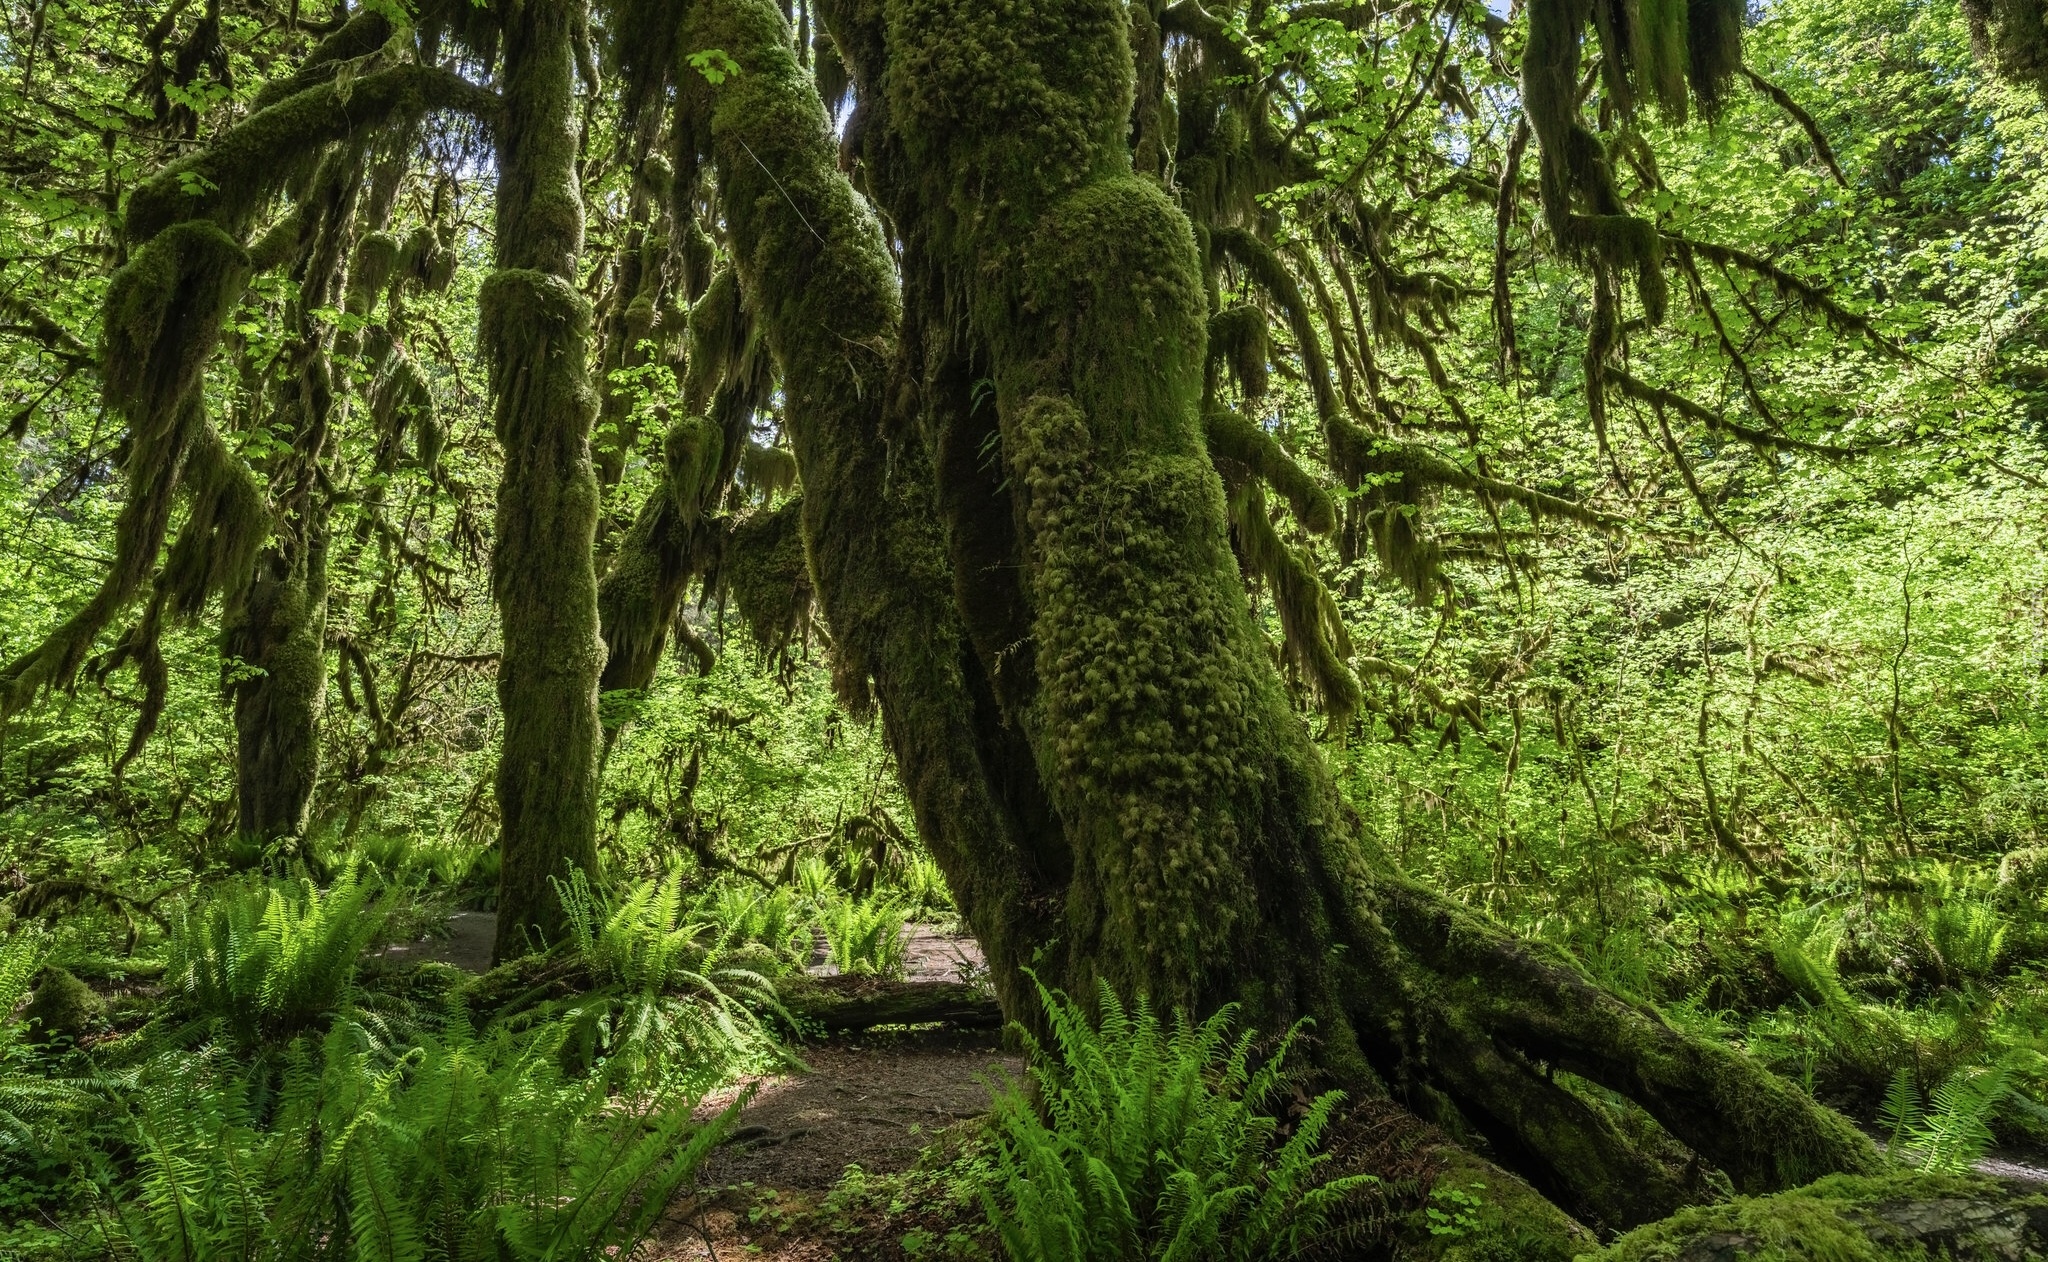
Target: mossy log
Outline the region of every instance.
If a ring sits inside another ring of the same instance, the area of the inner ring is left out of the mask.
[[[2048,1257],[2048,1186],[1965,1176],[1944,1176],[1904,1172],[1876,1177],[1833,1176],[1794,1191],[1692,1209],[1627,1234],[1586,1262],[1925,1262],[2029,1262]]]
[[[784,1009],[801,1023],[832,1033],[858,1032],[879,1026],[942,1023],[965,1029],[999,1029],[1005,1024],[1001,1008],[989,992],[958,982],[919,982],[891,980],[855,974],[826,977],[795,977],[777,981],[777,995]]]

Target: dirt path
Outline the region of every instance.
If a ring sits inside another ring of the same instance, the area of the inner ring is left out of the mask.
[[[992,1088],[1022,1077],[1022,1059],[1002,1049],[996,1033],[931,1030],[867,1036],[795,1049],[808,1069],[760,1078],[731,1140],[710,1157],[697,1182],[707,1196],[682,1198],[650,1244],[659,1262],[690,1262],[737,1256],[780,1262],[824,1262],[838,1252],[816,1238],[789,1238],[774,1230],[798,1211],[823,1199],[851,1165],[875,1175],[907,1170],[940,1130],[988,1112]],[[451,915],[448,936],[393,945],[378,953],[389,960],[444,962],[473,973],[487,972],[496,928],[495,913],[467,911]],[[986,968],[973,939],[945,933],[935,925],[912,925],[906,931],[906,981],[959,982]],[[747,1084],[736,1084],[709,1097],[699,1110],[708,1116],[729,1104]],[[819,963],[808,970],[817,975],[837,971]]]
[[[762,1262],[826,1262],[847,1255],[823,1223],[810,1214],[853,1165],[872,1175],[910,1169],[923,1149],[945,1128],[988,1112],[991,1089],[1023,1075],[1022,1059],[1002,1050],[995,1035],[936,1030],[882,1035],[799,1049],[810,1071],[761,1078],[731,1140],[711,1157],[698,1179],[699,1194],[679,1199],[649,1245],[655,1262],[709,1262],[743,1256]],[[735,1085],[704,1102],[706,1112],[726,1106],[743,1088]]]
[[[823,1192],[835,1184],[849,1164],[871,1173],[891,1173],[909,1168],[937,1131],[988,1112],[991,1088],[1022,1075],[1022,1060],[1001,1050],[992,1036],[936,1032],[868,1038],[799,1050],[810,1071],[761,1079],[732,1139],[708,1162],[702,1181],[716,1185],[750,1182],[779,1188]],[[736,1085],[706,1101],[705,1109],[715,1111],[740,1093]]]
[[[411,942],[392,944],[375,953],[378,958],[404,964],[434,961],[449,964],[473,974],[480,974],[489,971],[498,918],[493,911],[457,911],[450,915],[447,937],[424,937]]]

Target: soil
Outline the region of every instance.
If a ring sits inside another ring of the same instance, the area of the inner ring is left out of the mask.
[[[377,958],[402,964],[432,961],[449,964],[473,974],[482,974],[490,969],[497,921],[495,911],[458,911],[449,916],[447,935],[423,937],[415,941],[390,945],[376,952]]]
[[[867,1254],[878,1245],[890,1256],[904,1225],[898,1222],[887,1239],[860,1239],[862,1229],[816,1211],[852,1165],[869,1175],[908,1171],[941,1131],[987,1113],[991,1088],[1022,1078],[1023,1061],[1002,1048],[994,1034],[930,1030],[861,1038],[799,1049],[809,1071],[770,1076],[725,1090],[703,1103],[706,1114],[725,1107],[749,1084],[755,1093],[740,1115],[733,1139],[711,1156],[699,1179],[699,1194],[678,1199],[649,1244],[649,1256],[659,1262],[712,1262],[739,1257],[787,1262],[818,1262]]]
[[[835,1185],[850,1164],[870,1173],[894,1173],[910,1168],[938,1131],[988,1112],[992,1088],[1022,1078],[1022,1059],[1003,1051],[993,1036],[943,1031],[876,1036],[799,1049],[808,1070],[758,1079],[732,1138],[708,1161],[702,1181],[714,1185],[745,1184],[823,1193]],[[701,1107],[708,1115],[728,1105],[744,1088],[737,1085],[715,1094]]]

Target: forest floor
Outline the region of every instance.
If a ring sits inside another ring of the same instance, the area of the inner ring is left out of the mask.
[[[820,1262],[845,1255],[841,1241],[828,1238],[815,1211],[852,1165],[874,1176],[908,1171],[941,1130],[988,1113],[992,1089],[1022,1078],[1024,1065],[994,1031],[914,1030],[875,1033],[795,1048],[804,1068],[741,1081],[712,1094],[699,1108],[707,1116],[726,1106],[750,1085],[755,1089],[731,1137],[705,1165],[698,1196],[681,1198],[657,1231],[652,1257],[662,1262],[747,1258],[794,1262]],[[465,911],[452,914],[446,935],[387,947],[379,954],[411,961],[439,961],[477,974],[488,970],[497,921],[494,912]],[[907,928],[905,981],[959,982],[986,969],[974,939],[921,923]],[[818,976],[838,971],[819,958],[807,970]]]
[[[704,1117],[719,1111],[750,1087],[753,1092],[730,1137],[703,1167],[697,1190],[672,1206],[649,1243],[653,1262],[710,1262],[738,1258],[780,1262],[826,1262],[835,1258],[913,1258],[938,1241],[935,1234],[900,1229],[915,1222],[918,1207],[904,1206],[885,1223],[872,1204],[852,1209],[830,1196],[854,1168],[874,1177],[908,1171],[944,1130],[988,1113],[993,1090],[1022,1079],[1025,1063],[992,1031],[917,1028],[864,1034],[795,1048],[803,1067],[747,1079],[716,1091],[699,1105]],[[905,981],[948,982],[970,980],[986,968],[975,941],[936,925],[913,925],[907,929]],[[490,912],[465,911],[452,915],[446,935],[388,947],[381,954],[419,961],[437,960],[478,974],[488,969],[497,917]],[[1977,1163],[1980,1174],[2048,1184],[2041,1153],[1998,1153]],[[808,972],[832,975],[821,946]]]

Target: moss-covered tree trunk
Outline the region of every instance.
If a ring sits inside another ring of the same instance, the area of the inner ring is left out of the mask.
[[[504,464],[498,499],[492,581],[504,638],[498,685],[505,729],[497,781],[502,857],[496,956],[507,959],[560,929],[560,908],[551,881],[595,866],[595,824],[600,730],[596,690],[602,661],[593,555],[599,493],[588,441],[597,403],[585,371],[592,312],[574,282],[583,233],[573,105],[575,0],[526,0],[506,7],[494,270],[479,293],[480,342],[489,363]]]
[[[332,365],[333,326],[312,314],[334,301],[341,286],[363,169],[360,146],[342,145],[325,157],[297,218],[298,230],[290,274],[297,290],[289,315],[294,338],[290,374],[277,391],[278,428],[292,437],[271,476],[274,507],[272,535],[256,559],[247,584],[226,603],[222,630],[236,725],[238,832],[244,854],[259,853],[273,843],[301,838],[307,827],[320,768],[319,729],[325,702],[329,504],[320,477],[336,401]]]
[[[246,592],[238,600],[225,632],[228,650],[237,660],[232,688],[237,744],[238,833],[246,848],[304,836],[320,768],[319,729],[325,701],[326,546],[324,520],[306,520],[282,546],[267,549]]]
[[[1254,622],[1226,537],[1226,505],[1199,418],[1209,300],[1190,225],[1163,188],[1132,168],[1130,15],[1121,0],[832,0],[820,9],[861,90],[855,135],[866,180],[902,244],[901,296],[879,224],[836,171],[833,139],[772,0],[695,0],[683,45],[726,50],[742,69],[717,88],[692,80],[742,280],[782,367],[813,577],[834,637],[842,695],[880,709],[922,832],[987,953],[1007,1012],[1030,1019],[1022,969],[1081,994],[1097,979],[1204,1012],[1234,1000],[1266,1032],[1312,1017],[1322,1068],[1355,1090],[1392,1093],[1495,1155],[1586,1220],[1616,1227],[1657,1217],[1698,1192],[1681,1144],[1746,1188],[1781,1187],[1874,1158],[1854,1128],[1735,1053],[1671,1029],[1654,1011],[1597,988],[1570,961],[1410,883],[1361,843]],[[1661,1152],[1628,1138],[1608,1109],[1555,1074],[1561,1068],[1637,1101],[1676,1142]]]

